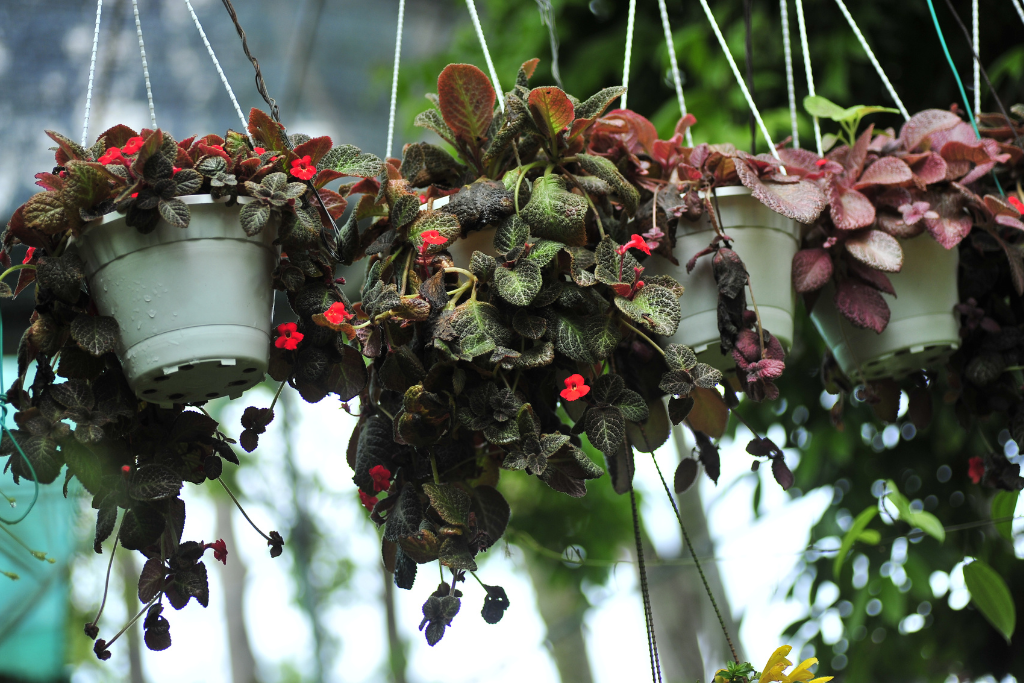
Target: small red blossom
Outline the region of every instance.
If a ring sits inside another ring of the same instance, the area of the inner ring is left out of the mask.
[[[589,393],[591,388],[585,384],[585,380],[581,374],[574,374],[564,380],[566,388],[560,392],[561,397],[567,401],[575,401]]]
[[[209,145],[208,147],[211,149],[216,150],[223,153],[224,151],[223,146],[221,145]]]
[[[629,242],[617,248],[617,252],[621,255],[625,254],[628,249],[633,248],[639,249],[646,254],[650,255],[651,251],[643,237],[637,234],[632,234]]]
[[[364,507],[371,513],[379,498],[367,495],[364,491],[360,490],[358,491],[360,500]]]
[[[273,156],[270,158],[270,162],[275,162],[278,158],[278,156]]]
[[[141,136],[134,136],[136,137],[129,138],[122,147],[122,152],[125,154],[136,154],[145,142]]]
[[[985,467],[983,459],[976,456],[969,459],[968,464],[968,475],[974,484],[979,484],[985,473]]]
[[[173,173],[174,174],[176,174],[182,170],[182,168],[180,167],[172,167]]]
[[[136,192],[131,194],[131,198],[134,199],[138,197],[138,192]]]
[[[347,311],[344,303],[340,302],[334,302],[323,314],[328,321],[336,325],[347,321],[353,318],[354,314]]]
[[[129,161],[124,157],[120,148],[114,147],[109,147],[103,155],[99,157],[98,162],[104,165],[118,163],[127,166]]]
[[[420,204],[426,204],[428,200],[426,195],[425,194],[421,194],[418,198],[419,198]]]
[[[302,333],[298,332],[296,323],[291,322],[282,324],[277,327],[277,332],[279,336],[275,341],[276,348],[283,348],[287,350],[295,350],[304,337]]]
[[[315,167],[312,163],[310,155],[306,155],[300,159],[292,160],[291,165],[290,174],[302,180],[308,180],[312,178],[316,175],[317,171]]]
[[[828,159],[823,158],[816,161],[815,164],[817,167],[821,167],[828,163]]]
[[[375,491],[385,491],[389,489],[391,473],[388,469],[381,465],[376,465],[368,471],[373,483]]]
[[[430,245],[437,245],[447,243],[447,239],[443,236],[435,229],[425,231],[421,234],[422,244],[420,248],[420,253],[425,254]]]
[[[35,247],[29,247],[21,264],[26,264],[30,263],[34,256],[36,249]]]
[[[1020,213],[1024,214],[1024,203],[1020,199],[1012,195],[1008,197],[1009,203]]]
[[[257,146],[253,148],[254,153],[258,155],[261,155],[265,153],[266,149],[262,147]]]
[[[131,467],[128,465],[123,465],[121,469],[122,473],[127,474],[131,473]]]
[[[224,539],[219,539],[212,543],[204,544],[204,553],[206,549],[214,549],[214,556],[215,560],[220,561],[226,566],[226,560],[228,553]]]

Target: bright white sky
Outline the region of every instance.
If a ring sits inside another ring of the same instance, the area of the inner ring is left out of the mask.
[[[782,602],[775,592],[788,582],[809,536],[809,529],[831,502],[831,491],[818,490],[791,501],[763,467],[762,518],[755,523],[750,503],[754,484],[750,477],[730,489],[730,482],[749,472],[750,458],[740,445],[726,444],[722,452],[722,475],[717,488],[703,476],[700,491],[711,511],[710,524],[733,614],[746,615],[739,635],[749,657],[758,668],[781,643],[780,631],[803,612],[799,604]],[[329,520],[334,544],[357,563],[351,589],[342,591],[327,611],[326,624],[340,643],[340,655],[327,681],[353,683],[385,681],[386,634],[381,596],[378,535],[358,502],[344,454],[353,420],[330,399],[313,406],[297,400],[302,422],[295,450],[300,471],[318,480],[325,493],[311,496],[320,520]],[[556,669],[543,643],[545,628],[534,605],[534,593],[517,550],[509,556],[493,550],[483,558],[482,574],[490,583],[504,585],[512,605],[499,625],[487,625],[480,616],[482,597],[478,585],[467,585],[463,607],[441,642],[431,649],[417,630],[422,604],[436,581],[426,565],[412,592],[397,589],[397,611],[402,634],[411,644],[408,680],[415,683],[445,679],[452,683],[558,681]],[[241,556],[249,569],[246,606],[250,638],[264,681],[281,681],[287,668],[310,673],[311,630],[294,601],[288,554],[272,561],[263,542],[238,515],[234,526],[239,547],[229,548],[229,562]],[[165,652],[142,651],[150,682],[230,680],[219,564],[208,558],[211,598],[207,610],[193,603],[179,613],[168,608],[173,647]],[[586,622],[589,653],[596,683],[644,680],[650,673],[636,573],[624,565],[614,575]],[[262,438],[260,448],[251,457],[260,467],[245,469],[241,482],[247,497],[267,504],[247,504],[247,511],[264,530],[283,527],[279,514],[289,515],[290,499],[279,454],[282,446],[279,419]],[[642,515],[660,553],[677,553],[681,542],[675,520],[650,462],[638,458],[637,489],[646,494]],[[215,539],[213,503],[194,487],[186,487],[187,510],[186,539]],[[78,565],[76,603],[87,609],[101,588],[106,555],[86,558]],[[112,658],[101,667],[83,667],[72,676],[73,683],[123,679],[127,668],[126,648],[115,644]],[[126,614],[116,598],[103,616],[101,634],[120,627]],[[242,404],[226,406],[223,420],[229,431],[237,431]],[[663,469],[671,471],[678,459],[671,441],[658,453]],[[270,393],[258,388],[246,394],[248,405],[269,405]],[[787,461],[795,467],[799,454],[787,451]],[[85,533],[91,535],[92,514],[84,519]],[[326,425],[338,437],[326,440]],[[761,558],[753,572],[751,558]],[[783,444],[782,434],[770,435]]]

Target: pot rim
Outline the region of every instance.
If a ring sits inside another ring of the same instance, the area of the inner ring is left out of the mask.
[[[228,196],[215,199],[208,193],[204,194],[198,194],[184,195],[176,197],[188,205],[226,204],[228,200]],[[115,210],[91,221],[85,222],[86,230],[109,224],[117,220],[123,220],[127,216]],[[246,196],[238,196],[236,199],[238,205],[242,205],[252,202],[253,198]]]

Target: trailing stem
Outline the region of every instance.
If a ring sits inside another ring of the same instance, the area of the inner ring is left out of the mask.
[[[231,491],[225,483],[222,478],[218,478],[218,481],[222,486],[246,520],[268,543],[273,543],[272,539],[259,529],[247,514]]]

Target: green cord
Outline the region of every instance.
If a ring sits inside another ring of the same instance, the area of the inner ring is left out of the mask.
[[[34,468],[24,451],[6,425],[7,407],[7,398],[5,392],[0,397],[0,429],[7,434],[29,469],[34,486],[32,499],[22,515],[14,520],[8,520],[0,517],[0,523],[11,525],[17,524],[24,520],[34,507],[37,502],[40,488]],[[4,384],[3,373],[3,355],[2,350],[3,328],[2,315],[0,315],[0,391],[3,391]]]
[[[932,0],[927,0],[927,2],[934,25],[948,63],[953,73],[962,97],[970,122],[977,137],[981,141],[981,136],[963,84],[951,56],[939,23],[937,17]],[[1006,194],[997,178],[993,169],[991,172],[996,185],[1001,195],[1005,198]]]

